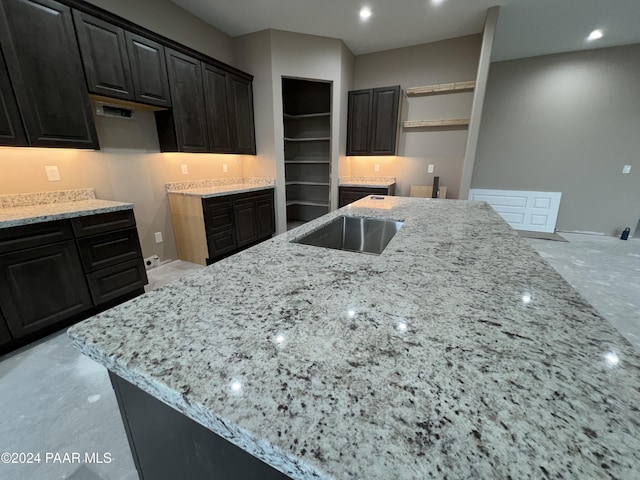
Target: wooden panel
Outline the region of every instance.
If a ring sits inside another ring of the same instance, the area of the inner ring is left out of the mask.
[[[400,86],[392,86],[394,87],[375,88],[373,91],[373,97],[371,123],[371,134],[370,153],[373,155],[395,155],[396,151],[398,124],[398,115],[400,92]]]
[[[373,95],[371,89],[366,90],[352,91],[348,93],[347,151],[346,155],[365,155],[369,153],[370,145],[370,127]]]
[[[23,146],[28,145],[28,142],[10,81],[5,61],[0,49],[0,145]]]
[[[256,214],[255,203],[252,198],[234,202],[234,218],[236,237],[237,248],[251,243],[257,240]]]
[[[456,82],[436,84],[431,85],[407,88],[406,92],[408,96],[416,96],[449,93],[455,93],[472,91],[475,87],[475,81],[465,81],[463,82]]]
[[[3,229],[0,229],[0,254],[59,242],[73,238],[73,233],[69,221],[57,221],[55,222],[46,222]]]
[[[231,130],[233,149],[233,153],[255,155],[256,153],[252,88],[252,82],[244,78],[230,74],[228,77],[228,90],[230,95],[228,99],[229,105],[229,117],[231,126]]]
[[[205,102],[207,114],[207,119],[210,151],[218,153],[228,153],[233,150],[231,132],[231,128],[229,115],[228,100],[229,93],[227,89],[227,72],[206,64],[202,64],[202,68]]]
[[[236,250],[236,242],[235,231],[233,228],[217,232],[207,237],[209,256],[209,258],[214,259],[221,256]]]
[[[175,239],[176,239],[177,253],[179,259],[205,265],[208,255],[207,240],[205,232],[205,225],[203,215],[203,208],[201,197],[170,193],[168,194]]]
[[[164,47],[160,44],[140,35],[126,31],[125,35],[133,81],[136,101],[142,102],[162,107],[170,107],[171,103]]]
[[[109,302],[127,294],[134,292],[144,287],[148,282],[142,259],[138,259],[122,263],[96,271],[87,275],[87,279],[93,301],[97,305]]]
[[[10,333],[4,318],[1,311],[0,312],[0,346],[6,345],[12,341],[12,337]]]
[[[29,142],[33,146],[46,146],[80,148],[99,148],[70,9],[52,0],[3,0],[0,4],[0,41]]]
[[[170,49],[166,49],[166,58],[173,109],[172,115],[175,130],[177,150],[185,152],[209,152],[208,133],[200,62],[188,56]]]
[[[106,213],[81,217],[73,218],[71,221],[73,228],[76,237],[82,237],[133,227],[136,225],[134,214],[132,209]]]
[[[34,332],[88,310],[92,305],[74,241],[67,241],[6,254],[0,256],[0,305],[14,339]]]
[[[444,127],[467,126],[469,123],[469,119],[444,119],[442,120],[424,120],[406,121],[402,124],[404,128],[419,128],[440,127]]]
[[[410,191],[410,197],[432,198],[433,186],[429,185],[430,186],[411,186]],[[446,198],[446,193],[447,187],[440,185],[438,188],[439,192],[439,196],[437,198],[443,199]]]
[[[274,195],[273,190],[269,194],[257,196],[255,202],[257,226],[257,234],[259,239],[271,237],[275,231],[275,218]]]
[[[80,258],[85,272],[90,272],[120,263],[142,257],[137,231],[134,227],[128,229],[82,238],[78,240],[78,245],[80,254]]]
[[[89,91],[101,95],[128,100],[135,100],[133,84],[126,45],[124,30],[109,23],[78,11],[74,10],[73,15]]]

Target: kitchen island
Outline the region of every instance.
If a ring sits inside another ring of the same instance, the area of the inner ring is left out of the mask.
[[[381,200],[365,198],[186,277],[166,287],[137,298],[71,328],[68,333],[76,347],[112,371],[114,378],[126,381],[291,478],[413,479],[418,478],[631,478],[640,471],[640,357],[633,347],[540,257],[486,203],[387,197]],[[340,214],[405,221],[381,256],[337,250],[289,242],[323,225]],[[195,458],[204,456],[202,446],[194,441]]]

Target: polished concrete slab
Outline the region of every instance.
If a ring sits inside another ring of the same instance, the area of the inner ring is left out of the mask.
[[[0,479],[22,480],[57,479],[82,480],[133,480],[138,478],[121,421],[115,397],[105,369],[77,352],[71,345],[63,331],[0,359],[0,452],[41,452],[42,462],[33,464],[0,464]],[[622,241],[617,238],[561,233],[568,243],[527,238],[528,243],[535,249],[633,344],[640,349],[640,239]],[[203,267],[176,260],[149,271],[150,289],[158,288],[173,280]],[[45,463],[44,455],[48,453],[70,453],[110,455],[111,463]]]

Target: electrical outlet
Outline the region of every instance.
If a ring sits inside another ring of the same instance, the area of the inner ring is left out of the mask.
[[[227,163],[223,163],[223,172],[226,173],[228,172],[228,165]]]
[[[375,172],[379,172],[380,168],[380,164],[375,164],[374,166],[374,170]]]
[[[61,179],[59,171],[57,166],[45,166],[46,173],[47,175],[48,181],[52,182],[55,181],[60,181]]]
[[[187,175],[188,173],[188,168],[187,164],[181,164],[181,171],[183,175]]]
[[[624,165],[622,171],[623,174],[627,174],[630,173],[631,167],[631,165]]]
[[[154,235],[156,244],[157,243],[162,243],[163,241],[163,239],[162,232],[155,232]]]
[[[145,258],[144,260],[145,268],[148,269],[153,268],[159,266],[160,261],[159,260],[159,256],[157,255],[153,255],[153,256]]]
[[[434,173],[434,165],[430,164],[432,165],[428,165],[428,173]]]

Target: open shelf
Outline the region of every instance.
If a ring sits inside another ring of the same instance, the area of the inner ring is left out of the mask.
[[[284,137],[285,142],[286,141],[295,142],[307,142],[322,141],[326,141],[330,140],[330,137],[313,137],[303,138],[305,137],[300,138]]]
[[[304,158],[298,159],[295,158],[291,159],[285,160],[285,164],[329,164],[330,160],[326,158],[319,158],[315,159],[311,158]]]
[[[407,88],[406,92],[407,96],[415,96],[430,95],[450,93],[458,93],[472,91],[475,87],[475,81],[465,81],[463,82],[457,82],[436,84],[424,86],[413,87]]]
[[[328,202],[321,202],[306,200],[299,200],[295,199],[293,200],[289,200],[286,202],[286,206],[297,205],[312,206],[323,207],[327,207],[327,209],[329,205]]]
[[[325,186],[330,186],[329,182],[325,182],[307,181],[287,181],[286,180],[285,185],[304,185]]]
[[[324,112],[320,113],[313,113],[303,114],[293,115],[284,113],[283,116],[286,119],[294,120],[298,119],[300,120],[312,118],[327,117],[328,117],[332,114],[329,112]]]
[[[448,127],[463,126],[468,126],[470,120],[465,118],[466,119],[452,119],[430,120],[422,120],[406,121],[402,124],[405,129],[418,128]]]

